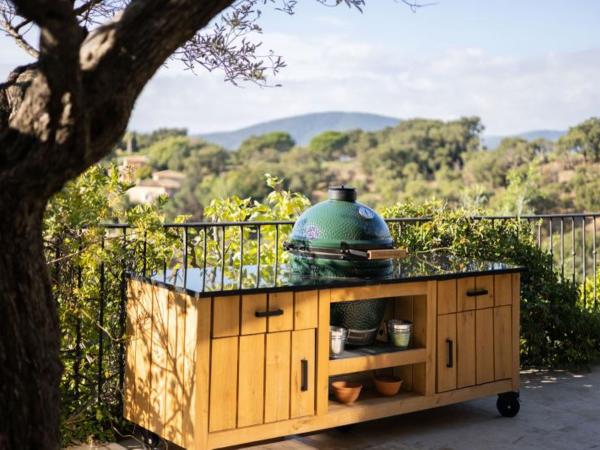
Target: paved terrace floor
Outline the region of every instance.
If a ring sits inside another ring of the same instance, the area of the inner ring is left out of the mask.
[[[265,442],[250,446],[235,447],[236,449],[269,450],[447,450],[553,449],[571,450],[600,448],[600,365],[589,372],[574,373],[568,372],[531,372],[522,374],[521,411],[517,417],[511,419],[500,417],[495,408],[495,398],[484,398],[456,405],[374,421],[357,425],[348,431],[331,430]],[[132,440],[93,448],[108,450],[140,450],[144,447]],[[171,445],[168,450],[181,450]],[[82,450],[91,448],[85,446],[75,448]]]

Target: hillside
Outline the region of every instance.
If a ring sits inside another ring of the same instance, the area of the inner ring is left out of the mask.
[[[554,130],[534,130],[532,131],[524,132],[519,134],[499,136],[500,135],[483,136],[483,142],[488,149],[494,149],[498,147],[502,139],[509,137],[519,137],[531,141],[541,138],[554,142],[558,140],[562,136],[567,133],[566,131]]]
[[[283,131],[289,133],[298,145],[306,146],[314,136],[325,131],[349,131],[355,129],[360,129],[364,131],[374,131],[399,124],[400,119],[368,113],[344,112],[321,112],[289,117],[261,123],[240,129],[231,131],[202,134],[199,137],[222,146],[229,150],[236,150],[244,140],[253,135],[260,135],[275,131]]]

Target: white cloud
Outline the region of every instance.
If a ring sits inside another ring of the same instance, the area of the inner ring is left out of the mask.
[[[403,51],[402,42],[380,46],[360,39],[360,34],[337,30],[327,35],[300,36],[288,34],[264,34],[264,48],[272,48],[285,57],[288,66],[273,82],[284,84],[279,88],[262,88],[252,85],[239,88],[223,82],[221,74],[201,72],[197,77],[174,66],[161,71],[149,84],[139,100],[132,118],[131,128],[147,130],[163,126],[184,126],[194,133],[231,129],[289,115],[328,110],[362,111],[385,114],[401,118],[422,117],[449,119],[465,115],[480,115],[490,134],[502,134],[542,128],[563,129],[593,115],[600,115],[600,48],[573,53],[550,53],[534,57],[520,58],[494,55],[477,48],[452,48],[418,57]],[[11,68],[26,61],[21,50],[5,38],[0,43],[0,78],[4,78]]]

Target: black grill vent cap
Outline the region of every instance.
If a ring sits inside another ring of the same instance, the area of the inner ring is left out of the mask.
[[[357,192],[355,188],[342,185],[338,186],[330,186],[328,189],[328,198],[332,200],[355,202],[357,198]]]

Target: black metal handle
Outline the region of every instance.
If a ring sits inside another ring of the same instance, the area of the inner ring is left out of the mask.
[[[466,294],[469,297],[483,295],[487,295],[489,291],[488,290],[484,288],[479,288],[481,289],[476,289],[468,290]]]
[[[301,362],[301,391],[307,391],[308,389],[308,362],[306,359],[302,359]]]
[[[453,367],[453,342],[450,338],[446,339],[447,346],[448,356],[446,367],[451,368]]]
[[[256,311],[255,313],[255,317],[259,318],[270,317],[274,317],[283,315],[284,313],[283,309],[276,309],[278,310],[268,311]]]

